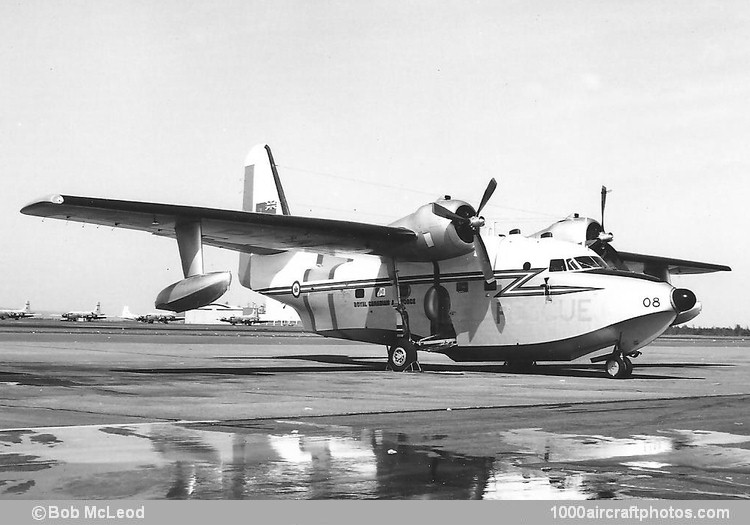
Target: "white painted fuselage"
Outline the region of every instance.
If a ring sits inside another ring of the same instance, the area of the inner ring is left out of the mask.
[[[511,235],[485,239],[497,282],[496,290],[486,290],[482,273],[474,253],[442,261],[421,263],[393,261],[374,256],[333,256],[304,252],[289,252],[267,256],[253,255],[251,264],[240,278],[243,285],[289,305],[297,311],[307,329],[327,336],[392,345],[402,329],[401,317],[394,307],[400,302],[406,307],[411,335],[416,339],[432,336],[453,338],[456,345],[439,350],[457,361],[478,360],[570,360],[616,344],[625,352],[632,352],[650,343],[674,321],[678,313],[672,303],[673,285],[642,274],[601,269],[550,271],[550,260],[597,256],[584,246],[549,238],[539,239]]]

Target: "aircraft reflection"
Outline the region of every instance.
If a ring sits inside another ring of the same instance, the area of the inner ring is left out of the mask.
[[[595,435],[561,434],[530,428],[491,433],[467,443],[465,438],[398,433],[376,429],[309,424],[298,421],[279,421],[230,426],[202,424],[144,424],[140,425],[73,427],[19,431],[0,431],[0,498],[59,499],[133,498],[144,499],[589,499],[642,497],[747,498],[746,489],[750,482],[750,436],[688,430],[671,430],[655,435],[635,435],[624,438]],[[501,451],[485,457],[462,451],[479,449]]]

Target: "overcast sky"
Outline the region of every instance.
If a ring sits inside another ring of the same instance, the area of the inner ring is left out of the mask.
[[[676,284],[694,289],[705,308],[692,325],[750,324],[747,242],[750,145],[750,5],[745,1],[349,1],[0,1],[0,183],[0,218],[2,225],[0,306],[20,307],[27,298],[37,310],[88,309],[100,300],[105,314],[118,315],[126,303],[135,312],[150,311],[160,289],[182,278],[176,243],[145,234],[22,216],[18,209],[41,195],[60,193],[239,209],[244,156],[255,143],[268,142],[273,150],[293,213],[388,223],[442,194],[477,202],[491,176],[500,186],[486,212],[505,231],[517,226],[529,234],[575,211],[598,218],[600,185],[610,187],[606,224],[617,249],[731,265],[734,272],[675,279]],[[232,269],[236,280],[223,300],[244,305],[254,298],[236,283],[237,254],[207,247],[205,257],[207,271]]]

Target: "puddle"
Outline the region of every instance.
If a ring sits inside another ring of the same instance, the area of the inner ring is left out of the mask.
[[[0,431],[0,498],[59,499],[427,499],[598,499],[642,497],[655,498],[747,498],[750,491],[750,436],[716,432],[674,429],[650,435],[637,434],[624,438],[551,432],[530,427],[459,438],[445,434],[422,436],[376,429],[320,425],[291,421],[264,422],[240,427],[203,424],[154,424],[52,428],[18,431]],[[485,456],[476,456],[476,450],[495,451]]]

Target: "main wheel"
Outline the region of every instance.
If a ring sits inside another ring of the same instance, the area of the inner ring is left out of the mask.
[[[605,370],[607,374],[610,378],[622,378],[627,377],[627,372],[628,368],[625,362],[622,357],[618,357],[607,359],[605,366]],[[632,363],[631,368],[632,370]]]
[[[405,370],[414,363],[417,359],[416,349],[411,344],[400,342],[388,349],[388,365],[392,370],[400,372]]]

